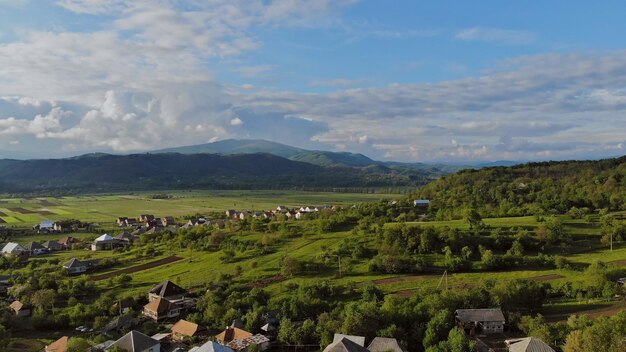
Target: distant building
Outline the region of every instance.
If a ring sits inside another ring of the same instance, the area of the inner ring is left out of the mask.
[[[2,248],[1,253],[5,255],[21,255],[26,252],[26,249],[17,243],[13,242],[9,242]]]
[[[17,300],[14,300],[9,306],[9,308],[13,311],[16,316],[21,317],[25,317],[30,316],[31,312],[31,308],[25,305],[21,302]]]
[[[375,337],[366,349],[371,352],[403,352],[396,339],[393,338]]]
[[[25,248],[28,253],[32,256],[35,255],[40,255],[46,253],[48,250],[41,244],[37,242],[30,242]]]
[[[179,317],[181,313],[181,309],[179,305],[168,300],[164,298],[158,298],[151,301],[143,307],[143,314],[149,318],[157,321]]]
[[[81,274],[87,271],[88,266],[87,263],[81,261],[75,258],[70,259],[70,260],[63,264],[63,268],[67,270],[68,274],[72,275],[75,274]]]
[[[68,344],[69,338],[68,336],[64,336],[49,345],[46,346],[44,350],[46,352],[67,352],[68,348]]]
[[[156,340],[140,332],[133,330],[128,333],[119,339],[109,346],[106,350],[107,351],[111,350],[117,347],[120,350],[131,352],[161,352],[160,343]]]
[[[56,251],[63,250],[63,246],[57,241],[51,240],[47,240],[49,241],[45,241],[42,245],[49,251]]]
[[[335,340],[322,351],[325,352],[369,352],[366,348],[359,344],[349,339],[349,338],[344,337],[338,340]]]
[[[417,207],[428,207],[430,204],[430,200],[424,199],[416,199],[418,200],[414,200],[413,205]]]
[[[460,309],[455,312],[455,318],[457,325],[467,333],[472,336],[484,334],[502,333],[504,329],[505,319],[501,309],[497,308],[492,308],[490,309]]]
[[[189,350],[189,352],[234,352],[233,350],[228,347],[225,346],[213,341],[210,341],[198,347],[194,347]]]
[[[206,335],[208,332],[206,328],[200,325],[182,319],[172,326],[171,331],[172,340],[181,342],[192,338]]]
[[[230,342],[234,340],[242,340],[253,336],[253,334],[242,329],[235,327],[229,327],[223,331],[219,334],[215,336],[216,341],[224,345],[226,345]]]
[[[524,337],[526,338],[512,339],[505,340],[505,343],[508,349],[508,352],[555,352],[555,350],[541,340],[537,338],[531,337]]]

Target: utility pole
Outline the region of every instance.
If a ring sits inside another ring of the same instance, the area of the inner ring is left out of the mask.
[[[445,287],[447,291],[448,289],[448,279],[447,270],[445,270],[438,284],[437,288],[438,290],[445,278]]]

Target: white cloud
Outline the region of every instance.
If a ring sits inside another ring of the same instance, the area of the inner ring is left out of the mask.
[[[535,42],[538,38],[536,34],[528,31],[514,30],[496,28],[482,27],[474,27],[470,28],[464,29],[455,34],[455,38],[466,41],[478,41],[515,45],[528,44]]]
[[[230,125],[233,126],[240,126],[244,124],[244,123],[240,118],[236,117],[230,120]]]

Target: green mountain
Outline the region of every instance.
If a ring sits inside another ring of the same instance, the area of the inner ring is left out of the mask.
[[[361,167],[380,163],[369,158],[361,154],[342,152],[316,151],[303,149],[265,140],[242,140],[229,139],[211,143],[196,145],[163,149],[152,152],[155,153],[174,153],[187,154],[210,153],[228,155],[239,154],[262,153],[268,153],[290,159],[295,161],[299,161],[321,166],[348,166]]]
[[[290,158],[305,152],[306,150],[274,142],[263,140],[244,140],[228,139],[215,142],[203,144],[170,148],[153,151],[152,153],[169,153],[192,154],[204,153],[228,155],[235,154],[268,153],[286,158]]]
[[[590,161],[565,161],[537,162],[504,167],[491,167],[479,169],[468,169],[441,178],[418,190],[416,196],[432,200],[431,207],[442,219],[462,216],[463,209],[471,204],[478,209],[483,217],[515,216],[557,213],[563,213],[575,208],[626,210],[626,156],[618,158]]]
[[[125,155],[91,154],[66,159],[12,160],[0,160],[0,192],[5,193],[19,192],[95,192],[123,190],[190,189],[196,188],[215,189],[316,189],[382,187],[414,187],[423,185],[440,175],[433,173],[422,172],[402,173],[385,167],[375,169],[344,166],[338,167],[320,166],[309,163],[291,160],[268,153],[221,155],[217,154],[195,154],[162,153]]]

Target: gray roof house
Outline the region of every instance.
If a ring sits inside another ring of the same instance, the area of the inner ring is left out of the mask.
[[[372,341],[367,348],[370,352],[403,352],[396,339],[394,338],[376,337]]]
[[[194,347],[189,350],[189,352],[235,352],[230,348],[213,341],[209,341],[204,344],[198,347]]]
[[[30,242],[29,244],[25,246],[25,249],[32,255],[37,255],[45,253],[47,250],[43,245],[37,242]]]
[[[533,337],[527,337],[523,338],[504,340],[509,352],[555,352],[555,350],[541,340]]]
[[[497,308],[491,308],[489,309],[460,309],[455,312],[455,319],[458,326],[464,330],[464,331],[472,336],[479,334],[483,334],[502,333],[504,329],[505,319],[501,309]]]
[[[64,249],[63,248],[63,246],[57,241],[52,240],[48,240],[43,243],[43,247],[44,247],[50,251],[55,251]]]
[[[344,338],[346,338],[359,345],[364,347],[365,345],[365,337],[361,336],[346,335],[342,334],[336,333],[334,335],[333,342],[337,342]]]
[[[156,340],[138,331],[134,330],[126,334],[109,346],[106,350],[108,351],[116,347],[120,349],[124,350],[128,352],[160,352],[160,343]]]
[[[21,254],[27,250],[17,243],[12,242],[8,242],[2,249],[2,254],[18,255]]]
[[[322,352],[369,352],[366,348],[359,344],[346,337],[342,337],[334,340],[334,342],[327,346]],[[334,336],[337,337],[338,333]]]

